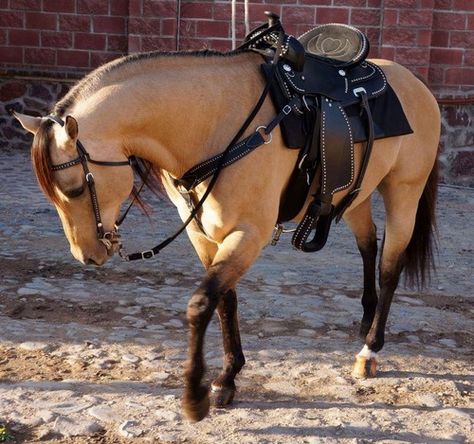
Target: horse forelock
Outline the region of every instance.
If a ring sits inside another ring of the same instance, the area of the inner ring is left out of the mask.
[[[33,168],[36,175],[39,186],[47,197],[56,205],[60,205],[60,200],[56,189],[50,153],[50,148],[52,139],[51,128],[54,122],[46,121],[41,123],[40,127],[35,135],[31,149],[31,156]]]

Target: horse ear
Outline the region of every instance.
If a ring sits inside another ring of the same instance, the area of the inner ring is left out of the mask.
[[[40,117],[29,116],[29,115],[19,113],[15,111],[11,112],[15,118],[19,121],[23,128],[30,132],[34,134],[38,131],[42,118]]]
[[[78,125],[77,120],[73,117],[69,115],[66,117],[65,128],[66,132],[69,138],[73,140],[76,140],[78,136]]]

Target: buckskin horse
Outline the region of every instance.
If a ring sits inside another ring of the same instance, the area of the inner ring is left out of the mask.
[[[283,196],[298,159],[298,151],[286,148],[279,122],[274,123],[270,135],[267,123],[276,117],[271,98],[261,94],[260,108],[254,106],[266,82],[261,72],[262,54],[245,48],[225,54],[211,52],[167,53],[154,52],[127,56],[102,66],[85,77],[58,103],[48,117],[35,117],[15,113],[22,126],[33,134],[32,161],[40,186],[56,207],[74,258],[85,264],[103,265],[121,246],[115,225],[121,206],[134,188],[134,177],[129,158],[140,159],[132,164],[152,186],[150,170],[160,180],[183,220],[188,220],[187,233],[206,271],[201,284],[190,298],[187,310],[189,332],[188,359],[185,370],[183,412],[191,420],[201,420],[208,414],[210,403],[209,389],[202,381],[205,370],[203,347],[205,331],[214,311],[218,312],[223,335],[224,361],[222,372],[211,384],[213,402],[220,406],[231,403],[236,389],[234,379],[245,363],[241,345],[237,312],[236,285],[271,238]],[[384,346],[384,330],[393,296],[403,269],[411,279],[423,281],[431,265],[437,179],[436,157],[439,138],[440,118],[437,103],[425,85],[404,67],[386,60],[373,60],[372,70],[378,69],[396,93],[411,128],[412,133],[375,140],[365,173],[357,191],[354,179],[347,187],[331,193],[335,207],[351,192],[355,196],[342,216],[354,234],[363,260],[363,314],[360,331],[365,344],[356,358],[353,374],[360,377],[375,376],[377,354]],[[262,137],[258,147],[227,167],[221,159],[217,181],[215,171],[208,174],[184,196],[176,182],[197,165],[205,165],[220,155],[231,139]],[[379,266],[379,292],[377,296],[375,273],[377,250],[376,228],[371,217],[371,195],[376,189],[381,193],[386,211],[385,230]],[[360,171],[364,162],[364,143],[354,143],[353,170]],[[302,220],[321,182],[315,179],[296,221]],[[253,108],[255,115],[251,126],[240,126]],[[152,250],[140,254],[144,258],[155,255]]]

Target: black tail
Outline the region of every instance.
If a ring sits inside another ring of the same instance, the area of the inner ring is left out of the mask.
[[[418,204],[415,225],[413,234],[405,253],[405,257],[404,270],[406,279],[406,283],[410,286],[416,286],[421,289],[429,282],[431,269],[435,270],[434,253],[436,250],[436,206],[438,182],[438,161],[436,161],[432,169]]]

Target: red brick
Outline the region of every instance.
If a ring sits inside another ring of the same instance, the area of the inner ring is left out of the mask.
[[[230,40],[226,39],[212,39],[209,41],[210,49],[222,52],[227,52],[231,50],[232,48],[232,44]]]
[[[142,16],[142,0],[129,0],[129,13],[131,17],[138,16]]]
[[[121,17],[97,16],[93,18],[94,32],[107,33],[124,34],[126,29],[124,19]]]
[[[452,7],[452,0],[434,0],[434,8],[438,10],[441,9],[446,10],[450,10]]]
[[[416,3],[416,0],[385,0],[383,4],[385,9],[386,8],[407,8],[405,7],[412,8],[418,5]]]
[[[13,9],[18,9],[26,11],[40,11],[41,9],[41,0],[10,0],[10,8]]]
[[[304,5],[310,5],[315,7],[318,6],[329,6],[333,4],[332,1],[333,0],[299,0],[298,3]],[[289,2],[284,2],[287,3],[291,3]]]
[[[0,0],[0,9],[8,9],[9,7],[9,0]]]
[[[444,69],[438,66],[430,66],[429,71],[428,79],[430,84],[442,84],[444,81]]]
[[[464,14],[448,12],[441,12],[435,11],[433,18],[433,29],[438,30],[464,30],[466,23],[466,15]]]
[[[433,11],[429,10],[401,10],[399,13],[399,25],[404,26],[415,26],[419,28],[422,27],[431,27],[432,22],[433,18]]]
[[[196,26],[196,36],[201,37],[229,37],[229,29],[230,27],[228,22],[204,21],[197,21]]]
[[[160,20],[152,18],[130,18],[128,25],[128,32],[131,34],[143,35],[152,34],[159,34],[160,26]]]
[[[208,49],[210,46],[209,42],[207,39],[185,38],[180,40],[180,50],[199,50]]]
[[[465,11],[474,11],[474,2],[471,0],[454,0],[453,10],[460,11],[462,10]]]
[[[319,8],[318,6],[316,13],[316,20],[318,24],[333,23],[343,23],[347,24],[349,19],[349,10],[346,8],[323,8],[325,7]]]
[[[419,0],[420,3],[419,4],[420,9],[434,9],[434,1],[436,0]]]
[[[31,29],[54,30],[57,28],[57,18],[56,14],[50,13],[26,12],[26,28]]]
[[[58,50],[57,57],[57,65],[60,66],[85,67],[89,66],[89,51],[67,50]]]
[[[133,53],[141,51],[141,37],[139,36],[129,35],[128,38],[128,51],[129,53]]]
[[[431,46],[436,47],[448,47],[449,45],[449,32],[447,31],[433,31],[432,33]]]
[[[371,25],[375,26],[379,26],[381,21],[381,15],[380,10],[376,9],[353,9],[351,12],[351,24],[357,26],[365,25],[369,26]]]
[[[97,50],[105,50],[106,44],[106,36],[102,34],[82,33],[75,33],[74,38],[74,48],[78,49]]]
[[[110,61],[118,58],[118,54],[114,52],[99,52],[93,51],[90,53],[91,61],[91,67],[94,68],[104,64]]]
[[[165,19],[161,21],[161,35],[164,36],[175,36],[176,34],[176,28],[177,24],[175,19]]]
[[[129,13],[129,4],[128,0],[112,0],[110,6],[110,14],[112,15],[116,15],[120,16],[127,17]]]
[[[380,40],[381,35],[381,31],[379,27],[372,27],[364,30],[364,31],[368,38],[369,39],[370,45],[378,45]]]
[[[312,7],[303,7],[283,6],[281,18],[284,24],[292,23],[299,24],[304,23],[308,23],[312,24],[315,20],[315,16],[316,8]]]
[[[388,9],[384,11],[383,20],[383,28],[385,28],[399,24],[398,23],[398,10],[390,9]]]
[[[412,72],[414,73],[423,80],[423,81],[426,85],[428,82],[429,68],[424,66],[416,66],[411,68]]]
[[[143,15],[147,17],[151,17],[166,18],[176,17],[176,12],[177,2],[172,0],[163,0],[165,1],[157,0],[144,0],[143,9]]]
[[[157,50],[164,51],[174,51],[176,48],[176,44],[174,38],[168,38],[158,37],[146,36],[142,38],[142,51],[153,51]]]
[[[72,33],[67,32],[63,32],[41,31],[41,47],[67,48],[71,47],[73,40]]]
[[[9,30],[9,39],[10,45],[17,46],[39,46],[39,31],[23,30]]]
[[[196,35],[196,26],[197,26],[196,22],[189,20],[184,20],[179,23],[180,28],[180,33],[181,37],[195,37]]]
[[[366,0],[333,0],[333,5],[335,6],[339,6],[350,7],[348,6],[357,7],[365,7],[366,5]],[[317,2],[317,3],[319,7],[319,2]]]
[[[113,35],[108,35],[107,38],[107,50],[110,51],[115,51],[123,53],[127,53],[127,49],[128,41],[127,36]]]
[[[474,85],[474,68],[451,68],[446,70],[445,75],[445,80],[447,84],[464,85]]]
[[[70,31],[74,31],[91,32],[91,21],[89,16],[81,15],[77,15],[61,14],[59,17],[59,24],[61,30]]]
[[[51,49],[37,48],[25,48],[24,59],[25,63],[30,64],[47,65],[55,65],[56,59],[56,54],[55,50]]]
[[[383,44],[393,45],[397,45],[412,46],[416,45],[417,37],[417,29],[405,29],[391,28],[383,31]]]
[[[231,20],[231,2],[216,2],[213,6],[213,18],[216,20]],[[243,20],[243,11],[241,8],[237,8],[236,13],[236,20]],[[268,11],[268,5],[266,8]],[[253,10],[253,4],[252,7]],[[261,5],[256,5],[259,6]]]
[[[5,45],[7,42],[7,30],[4,29],[0,29],[0,45]]]
[[[371,44],[368,56],[368,58],[380,58],[380,50],[379,46],[374,46],[376,45]]]
[[[76,12],[75,9],[75,0],[43,0],[43,11],[54,12],[65,12],[72,13]]]
[[[19,47],[0,47],[0,62],[7,63],[22,63],[23,61],[23,48]]]
[[[370,7],[381,7],[381,2],[384,0],[367,0],[367,6]]]
[[[3,11],[0,15],[0,27],[11,28],[23,28],[24,18],[24,12],[7,11],[7,12]]]
[[[430,30],[419,30],[418,33],[417,38],[417,42],[418,46],[422,46],[429,47],[433,45],[431,45],[432,39],[432,31]]]
[[[435,64],[456,65],[461,65],[462,63],[464,51],[460,49],[446,49],[432,48],[431,51],[430,61]]]
[[[393,47],[382,47],[380,50],[380,57],[384,59],[393,60],[395,59],[395,48]]]
[[[430,53],[428,49],[422,48],[396,48],[396,56],[395,60],[401,64],[410,65],[416,65],[429,66]]]
[[[464,59],[465,65],[470,66],[474,66],[474,50],[470,50],[472,51],[466,51],[464,57]]]
[[[468,17],[467,29],[470,30],[474,30],[474,14],[470,14]]]
[[[109,10],[109,0],[77,0],[77,12],[83,14],[108,14]]]
[[[203,2],[197,3],[186,3],[188,2],[182,4],[181,9],[181,16],[184,18],[204,18],[209,19],[213,18],[213,10],[212,3],[207,3]]]
[[[474,48],[474,32],[468,31],[462,32],[458,31],[454,31],[450,33],[450,47],[459,47],[463,48],[470,49]]]

